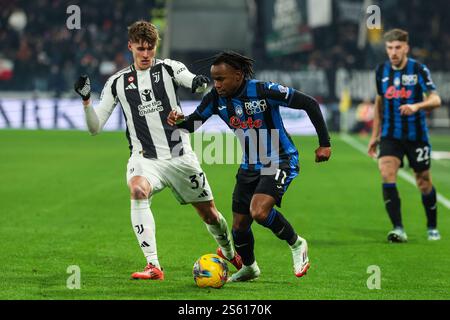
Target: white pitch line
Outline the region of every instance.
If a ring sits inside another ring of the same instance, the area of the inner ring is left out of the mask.
[[[349,135],[344,133],[340,134],[340,138],[345,142],[355,149],[361,152],[362,153],[367,155],[367,147]],[[399,176],[414,186],[416,186],[416,182],[414,177],[403,169],[400,169],[398,173]],[[448,209],[450,209],[450,200],[449,200],[441,194],[437,192],[437,198],[438,202],[445,206]],[[378,160],[374,159],[372,160],[376,161]]]

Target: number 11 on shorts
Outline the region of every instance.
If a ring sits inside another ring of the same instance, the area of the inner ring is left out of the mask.
[[[286,177],[287,177],[287,175],[285,171],[280,169],[277,169],[277,172],[275,176],[275,180],[282,184],[283,185],[284,185]],[[279,180],[280,176],[281,175],[282,175],[281,180]]]

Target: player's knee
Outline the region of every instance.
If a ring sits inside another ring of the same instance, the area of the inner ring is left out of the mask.
[[[256,207],[251,207],[250,210],[251,215],[254,220],[259,223],[263,223],[266,220],[267,216],[268,213],[263,208],[259,206],[254,206]]]
[[[132,199],[142,200],[143,199],[147,199],[149,196],[149,190],[147,190],[141,186],[139,185],[134,185],[130,187],[130,190]]]
[[[396,181],[397,172],[400,165],[401,164],[396,162],[392,160],[383,159],[385,160],[380,160],[379,165],[379,170],[382,177],[384,183],[385,182],[392,183]]]
[[[428,194],[432,191],[432,187],[427,185],[421,185],[420,184],[419,189],[422,194]]]
[[[244,232],[249,229],[250,224],[246,222],[242,221],[233,221],[232,230],[233,230],[237,232]]]
[[[396,180],[396,171],[390,168],[383,168],[380,170],[382,178],[384,182],[392,182]]]
[[[422,194],[426,194],[430,193],[432,189],[432,185],[430,180],[422,177],[420,177],[416,179],[417,185],[420,190]]]
[[[233,220],[232,229],[237,232],[246,232],[250,227],[253,221],[253,220],[250,215],[251,214],[238,214],[234,213],[233,218]]]

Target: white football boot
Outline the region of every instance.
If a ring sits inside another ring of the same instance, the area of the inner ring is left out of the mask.
[[[388,241],[392,243],[402,243],[407,242],[407,235],[405,231],[401,228],[396,228],[394,229],[388,233],[387,238]]]
[[[436,229],[429,229],[427,233],[428,235],[428,240],[433,241],[440,240],[441,238],[439,231]]]
[[[297,277],[301,277],[306,275],[307,271],[310,267],[310,265],[307,250],[308,252],[308,246],[306,240],[298,236],[297,240],[291,247],[293,259],[294,272]]]
[[[243,264],[241,269],[232,275],[228,280],[230,282],[236,282],[249,281],[258,278],[260,274],[260,270],[256,262],[256,260],[254,263],[249,266],[244,265]]]

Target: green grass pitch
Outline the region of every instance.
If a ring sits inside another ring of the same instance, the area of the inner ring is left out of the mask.
[[[442,241],[430,242],[426,239],[425,216],[418,191],[414,186],[400,179],[398,183],[402,201],[403,220],[410,240],[407,244],[388,244],[385,239],[390,226],[382,200],[380,179],[375,162],[343,141],[336,133],[333,137],[333,154],[330,162],[317,164],[312,160],[317,143],[316,137],[294,137],[300,152],[301,172],[291,185],[284,199],[281,210],[299,233],[309,241],[310,269],[306,277],[297,280],[292,271],[290,250],[268,230],[254,223],[256,255],[262,274],[257,281],[246,283],[228,283],[221,289],[201,289],[196,287],[192,278],[192,265],[201,254],[214,253],[216,246],[204,225],[191,206],[180,206],[168,189],[154,197],[152,207],[156,222],[159,259],[165,271],[166,281],[131,281],[130,274],[144,267],[145,262],[130,223],[129,196],[125,181],[125,173],[128,154],[127,143],[123,133],[105,133],[91,138],[86,132],[70,131],[32,131],[2,130],[0,134],[0,212],[0,299],[247,299],[448,299],[450,295],[450,211],[439,203],[438,220]],[[231,226],[231,197],[237,165],[203,165],[215,195],[216,204]],[[450,196],[450,160],[433,161],[433,176],[437,190],[449,200]],[[81,289],[68,289],[65,284],[70,276],[66,269],[72,265],[79,266],[81,273]],[[369,290],[367,268],[373,264],[381,269],[381,288]],[[450,150],[450,139],[446,136],[432,136],[434,150]]]

